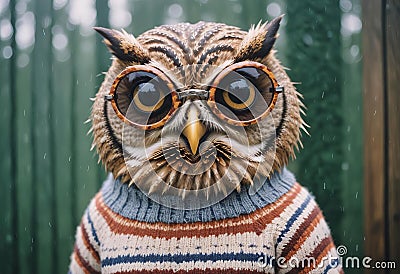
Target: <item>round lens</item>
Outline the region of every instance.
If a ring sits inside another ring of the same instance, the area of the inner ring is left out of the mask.
[[[214,83],[212,89],[214,93],[215,107],[219,113],[231,121],[244,122],[253,121],[268,112],[274,97],[274,93],[270,91],[274,86],[274,82],[266,71],[266,67],[261,64],[257,63],[257,67],[252,63],[245,66],[233,65],[233,68],[223,71]]]
[[[157,124],[166,119],[172,111],[173,102],[172,85],[168,80],[161,78],[161,72],[157,72],[155,69],[147,70],[139,70],[134,67],[123,72],[118,76],[115,84],[114,97],[115,106],[117,109],[117,113],[121,114],[123,118],[136,125],[143,126],[158,126]]]

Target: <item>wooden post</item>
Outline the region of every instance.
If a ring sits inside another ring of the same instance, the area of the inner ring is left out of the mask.
[[[371,257],[375,261],[395,261],[399,269],[400,223],[400,171],[399,167],[400,159],[400,126],[399,121],[400,99],[399,89],[400,85],[400,69],[398,65],[400,61],[399,49],[400,45],[400,35],[398,27],[400,23],[400,3],[393,0],[372,1],[364,0],[362,5],[363,11],[363,70],[364,126],[364,172],[365,180],[364,184],[365,218],[365,254]],[[386,273],[395,273],[396,270],[386,270]]]
[[[364,192],[365,214],[365,254],[376,259],[385,259],[385,253],[384,208],[385,181],[384,174],[384,84],[383,59],[383,54],[382,11],[382,2],[364,0],[363,5],[363,73],[364,125],[364,167],[365,187]]]
[[[387,149],[387,171],[388,195],[387,204],[388,208],[389,252],[389,260],[397,260],[397,269],[400,268],[400,176],[400,85],[400,32],[399,28],[400,24],[400,2],[395,0],[388,0],[386,7],[386,51],[387,65],[386,70],[387,116],[387,137],[386,141]]]

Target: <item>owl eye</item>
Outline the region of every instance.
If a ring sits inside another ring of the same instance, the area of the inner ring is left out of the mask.
[[[134,124],[142,126],[154,127],[153,125],[161,121],[170,113],[173,102],[171,93],[173,92],[173,86],[165,76],[155,68],[143,68],[140,66],[129,68],[118,76],[114,83],[115,87],[113,94],[116,108],[121,115],[123,119],[126,119]]]
[[[157,111],[163,105],[164,101],[164,94],[163,90],[154,83],[140,83],[135,87],[133,94],[133,102],[135,107],[139,110],[144,112],[148,112]]]
[[[217,112],[229,120],[239,124],[243,123],[253,123],[256,119],[265,115],[272,109],[270,107],[275,93],[270,91],[274,89],[274,83],[270,75],[270,71],[262,64],[254,62],[243,62],[232,65],[221,72],[216,78],[210,91],[211,97],[215,97],[215,104],[214,108]]]
[[[256,91],[254,86],[251,82],[246,79],[236,79],[230,83],[222,93],[223,99],[227,106],[235,110],[239,111],[248,108],[253,104],[256,97]]]

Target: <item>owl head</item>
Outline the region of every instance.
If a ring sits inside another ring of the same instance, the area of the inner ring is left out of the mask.
[[[95,28],[104,38],[104,42],[113,55],[113,61],[96,96],[91,115],[94,144],[107,170],[123,183],[139,185],[149,193],[160,190],[163,194],[170,188],[182,193],[207,189],[207,198],[210,193],[222,193],[261,181],[282,168],[294,154],[294,148],[299,147],[300,128],[304,125],[301,115],[303,105],[295,88],[280,63],[275,57],[273,47],[276,40],[281,16],[270,22],[251,27],[248,32],[221,23],[201,22],[194,24],[182,23],[157,27],[136,37],[123,31]]]

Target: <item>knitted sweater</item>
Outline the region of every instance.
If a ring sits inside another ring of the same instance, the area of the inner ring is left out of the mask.
[[[77,230],[75,247],[71,258],[70,273],[241,273],[342,273],[342,271],[328,227],[319,208],[307,190],[295,182],[294,176],[284,168],[280,173],[276,172],[262,186],[255,194],[250,195],[247,187],[243,187],[240,193],[234,191],[223,200],[209,207],[195,210],[172,209],[159,204],[148,198],[136,187],[123,184],[109,176],[101,190],[90,203]]]

